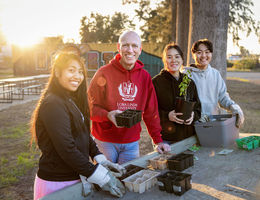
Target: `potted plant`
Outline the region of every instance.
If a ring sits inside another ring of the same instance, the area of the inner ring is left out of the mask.
[[[188,98],[187,91],[188,88],[191,81],[190,76],[191,78],[191,74],[190,70],[187,70],[186,73],[184,73],[183,79],[181,83],[179,85],[180,90],[179,97],[176,97],[176,104],[175,111],[179,113],[183,113],[183,115],[180,115],[179,118],[185,120],[189,119],[193,110],[195,103],[196,102],[192,101]]]

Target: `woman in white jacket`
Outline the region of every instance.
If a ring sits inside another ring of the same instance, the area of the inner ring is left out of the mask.
[[[202,117],[201,121],[205,121],[208,115],[220,114],[220,107],[229,110],[233,113],[239,114],[238,116],[236,124],[238,128],[243,124],[244,120],[244,115],[242,110],[239,105],[234,102],[228,95],[226,85],[218,70],[212,68],[210,64],[212,57],[213,50],[213,46],[211,42],[207,39],[202,39],[195,42],[192,47],[191,52],[192,50],[192,55],[195,61],[195,64],[191,64],[191,67],[187,67],[186,69],[190,69],[192,74],[192,78],[196,85],[201,103],[202,113]]]

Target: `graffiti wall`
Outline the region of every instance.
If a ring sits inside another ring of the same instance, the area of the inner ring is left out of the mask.
[[[117,54],[116,43],[112,44],[93,44],[89,43],[91,44],[83,44],[87,50],[82,56],[86,59],[86,64],[89,76],[93,76],[97,69],[106,64]],[[147,44],[143,44],[143,49],[141,54],[139,58],[144,64],[144,69],[148,71],[152,77],[160,72],[160,71],[163,67],[163,64],[159,55],[161,50],[160,46],[156,45]]]

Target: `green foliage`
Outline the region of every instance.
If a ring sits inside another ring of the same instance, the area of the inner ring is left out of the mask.
[[[161,42],[166,44],[171,41],[172,29],[172,24],[173,22],[171,12],[171,0],[163,0],[157,3],[157,7],[153,10],[150,5],[151,0],[125,0],[124,3],[132,3],[139,4],[139,9],[135,11],[138,18],[144,22],[144,25],[140,28],[143,32],[142,38],[150,42]],[[260,22],[254,19],[253,11],[251,10],[254,5],[252,0],[230,0],[230,9],[229,14],[228,31],[232,34],[233,42],[237,44],[240,39],[239,34],[240,31],[246,32],[248,36],[252,31],[260,38]]]
[[[250,58],[246,58],[235,62],[233,66],[233,68],[243,70],[249,70],[256,69],[258,66],[258,61],[259,60]]]
[[[24,175],[30,170],[37,166],[39,153],[37,151],[31,150],[28,152],[23,152],[15,156],[18,158],[14,162],[10,161],[8,163],[8,159],[4,158],[1,158],[1,160],[0,165],[1,163],[0,172],[0,187],[2,187],[10,185],[17,182],[19,178],[20,177]]]
[[[0,155],[0,188],[3,187],[9,186],[13,184],[18,182],[20,177],[25,175],[32,169],[34,169],[37,165],[40,153],[38,149],[34,148],[30,148],[30,134],[28,134],[29,128],[27,123],[23,123],[19,124],[15,124],[14,126],[4,127],[0,127],[0,141],[4,141],[14,147],[7,150],[3,149],[2,153]]]
[[[105,43],[110,43],[117,42],[120,35],[125,29],[133,29],[135,26],[129,18],[128,16],[119,12],[116,12],[112,17],[108,16],[110,15],[104,16],[103,15],[96,13],[97,14],[91,13],[90,18],[83,16],[81,20],[80,34],[81,38],[81,43],[100,43],[98,42]]]
[[[251,9],[254,5],[254,3],[250,0],[230,0],[229,22],[228,27],[229,33],[231,33],[233,38],[233,42],[238,45],[238,41],[242,38],[239,37],[239,32],[243,31],[247,33],[247,37],[251,32],[254,32],[258,37],[260,42],[260,22],[254,19],[254,17],[253,13]]]
[[[233,63],[227,60],[227,68],[229,68],[233,67]]]
[[[136,15],[137,17],[145,23],[140,28],[140,29],[143,33],[141,38],[145,41],[160,43],[166,44],[171,41],[172,29],[171,22],[172,24],[171,13],[171,0],[167,0],[161,1],[157,3],[157,7],[154,9],[151,8],[150,1],[145,0],[141,0],[138,2],[139,4],[139,9],[135,9]],[[126,2],[129,3],[137,3],[135,0],[131,1],[130,0]]]
[[[184,97],[185,100],[187,100],[187,89],[191,81],[190,76],[191,76],[191,72],[188,70],[187,70],[183,77],[183,80],[182,81],[179,85],[180,90],[180,94],[179,95]]]
[[[250,55],[249,50],[247,50],[244,46],[240,46],[240,53],[242,57],[245,57]]]
[[[7,163],[8,163],[8,159],[3,156],[2,158],[1,156],[0,162],[0,166],[2,166]]]
[[[13,127],[7,128],[0,130],[0,137],[7,139],[8,138],[13,138],[11,139],[19,138],[23,136],[24,136],[25,133],[29,131],[29,128],[27,124],[23,124]]]

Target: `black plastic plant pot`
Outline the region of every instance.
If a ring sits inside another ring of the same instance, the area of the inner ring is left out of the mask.
[[[174,170],[181,171],[185,169],[186,167],[186,160],[184,156],[182,155],[184,154],[179,154],[171,157],[167,160],[168,166],[170,170]]]
[[[183,173],[183,174],[185,178],[185,190],[187,191],[192,188],[192,181],[191,177],[192,175],[191,174],[187,174]]]
[[[194,108],[196,102],[188,101],[187,102],[184,98],[180,97],[176,97],[175,110],[175,112],[182,113],[183,113],[183,115],[179,115],[178,118],[185,120],[189,119],[191,116],[191,114]]]
[[[192,166],[193,166],[194,163],[193,158],[193,154],[187,154],[182,153],[175,155],[171,157],[168,160],[167,158],[168,168],[171,170],[182,171]]]
[[[186,192],[186,179],[185,181],[186,177],[184,175],[180,174],[173,180],[172,181],[172,187],[173,193],[180,196],[181,195]]]
[[[194,155],[192,154],[187,154],[187,157],[189,158],[187,158],[189,162],[188,168],[189,167],[190,167],[194,165]]]
[[[181,195],[190,189],[191,189],[191,174],[188,174],[175,171],[171,170],[167,171],[163,174],[158,176],[157,178],[159,187],[160,190],[165,191],[169,193],[173,193],[180,196]]]

